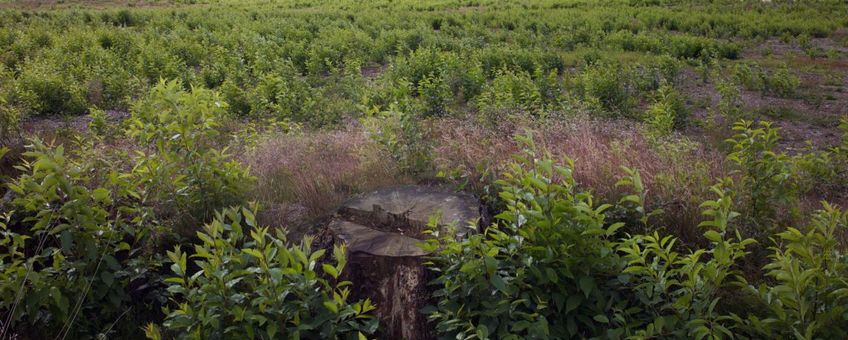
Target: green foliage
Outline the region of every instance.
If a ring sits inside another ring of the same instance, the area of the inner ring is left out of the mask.
[[[630,187],[634,192],[623,196],[619,199],[618,206],[630,211],[635,214],[639,222],[638,228],[630,223],[627,230],[632,231],[638,230],[645,233],[651,226],[649,219],[654,216],[664,213],[661,209],[654,210],[650,212],[646,211],[647,191],[644,186],[639,170],[626,167],[622,167],[622,170],[625,174],[616,183],[616,187]]]
[[[368,115],[361,120],[368,132],[370,138],[383,147],[388,153],[400,166],[403,171],[413,174],[419,174],[429,170],[432,157],[430,145],[426,137],[426,130],[416,116],[399,110],[393,103],[388,110],[380,110],[376,108],[369,111]]]
[[[763,82],[765,86],[764,91],[768,93],[772,93],[780,97],[786,97],[784,98],[792,97],[796,94],[797,90],[800,85],[800,81],[799,77],[792,73],[786,65],[784,65],[773,72],[772,72],[764,77]]]
[[[609,205],[593,206],[591,193],[577,192],[570,168],[555,165],[548,156],[538,157],[529,136],[520,139],[527,147],[498,182],[505,209],[482,234],[473,234],[457,241],[455,230],[430,229],[436,237],[426,242],[425,249],[436,251],[429,265],[436,273],[436,305],[424,310],[441,336],[454,338],[560,338],[564,337],[671,338],[797,337],[801,339],[844,336],[845,263],[835,235],[848,224],[848,215],[826,204],[824,212],[817,214],[807,234],[794,229],[778,234],[783,243],[773,249],[772,261],[763,268],[774,281],[766,281],[758,288],[740,289],[748,286],[740,265],[756,240],[742,236],[745,222],[734,209],[734,182],[725,178],[711,188],[715,198],[701,204],[706,220],[700,224],[707,247],[682,247],[674,236],[663,236],[649,219],[661,211],[646,212],[645,188],[638,171],[625,168],[626,174],[618,185],[632,188],[636,193],[625,195],[618,204],[637,213],[638,225],[609,222],[603,212]],[[760,132],[750,132],[750,124],[740,123],[751,142],[737,151],[737,158],[757,147],[765,155],[774,136],[766,123]],[[760,299],[766,308],[745,309],[735,305],[737,299]],[[625,235],[618,243],[607,240],[619,230],[648,230],[645,234]]]
[[[655,95],[654,101],[648,108],[645,119],[650,129],[650,133],[656,137],[660,137],[669,135],[675,127],[679,128],[685,126],[688,121],[688,113],[681,95],[670,85],[664,81],[660,86]]]
[[[762,67],[755,65],[750,65],[743,63],[735,65],[734,73],[734,77],[736,81],[747,89],[759,91],[764,95],[774,95],[780,97],[789,98],[795,95],[800,84],[800,78],[792,73],[785,64],[774,71],[769,71]]]
[[[540,90],[529,74],[522,72],[517,73],[509,70],[501,70],[496,75],[492,83],[486,86],[480,96],[477,97],[477,104],[483,112],[495,113],[502,110],[517,109],[533,114],[539,114],[543,108],[543,100]]]
[[[7,99],[0,93],[0,144],[5,145],[18,137],[18,132],[20,121],[22,117],[20,110],[7,101]]]
[[[317,3],[226,2],[208,6],[161,6],[95,10],[85,6],[35,14],[12,5],[0,15],[0,64],[12,72],[5,84],[22,89],[13,104],[24,114],[84,114],[87,109],[122,110],[162,80],[180,79],[184,85],[220,89],[233,112],[284,116],[302,123],[318,126],[340,123],[343,114],[362,114],[346,108],[362,99],[355,92],[337,93],[335,80],[357,64],[378,81],[363,83],[363,87],[379,88],[403,78],[412,83],[411,96],[423,100],[420,114],[439,115],[458,110],[451,105],[473,102],[486,85],[503,70],[533,75],[545,104],[557,103],[539,81],[552,72],[558,75],[583,71],[576,60],[596,65],[646,60],[645,81],[634,86],[640,91],[656,90],[661,77],[673,82],[681,62],[701,63],[705,72],[723,60],[740,58],[740,49],[770,37],[797,38],[807,48],[811,37],[825,36],[843,25],[844,4],[825,2],[793,5],[790,12],[783,6],[720,2],[691,6],[678,2],[664,2],[662,6],[632,6],[621,2],[555,3],[550,0],[532,4],[503,3],[491,11],[466,11],[464,2],[425,4],[405,0],[388,3],[357,2]],[[614,115],[623,114],[637,102],[630,84],[622,85],[629,96],[618,96],[621,89],[604,79],[611,76],[608,68],[588,75],[602,78],[587,85],[584,99]],[[782,69],[772,73],[757,88],[791,97],[798,79]],[[418,88],[426,77],[425,88]],[[379,77],[384,69],[388,77]]]
[[[582,92],[588,101],[596,101],[606,113],[615,116],[629,116],[631,112],[632,107],[635,106],[634,98],[628,89],[626,82],[628,71],[621,65],[617,65],[604,63],[591,66],[586,69],[581,76],[580,81]]]
[[[450,338],[553,338],[576,337],[602,333],[610,321],[605,309],[614,303],[615,291],[607,286],[607,278],[602,273],[613,272],[616,267],[613,251],[605,239],[622,225],[605,226],[603,213],[610,205],[595,206],[590,193],[577,191],[570,166],[558,166],[548,158],[537,159],[530,137],[520,137],[528,149],[518,157],[498,184],[501,189],[499,194],[507,209],[497,216],[497,223],[486,228],[484,234],[475,234],[457,241],[454,234],[433,230],[438,239],[430,240],[427,247],[437,251],[430,265],[439,274],[433,283],[438,287],[434,294],[437,304],[427,311],[429,319],[433,320],[439,333]]]
[[[649,128],[648,134],[654,138],[667,136],[673,132],[674,126],[674,112],[667,103],[659,101],[652,104],[649,107],[646,113],[645,121]]]
[[[842,134],[841,143],[841,145],[837,147],[839,148],[840,152],[848,152],[848,116],[841,118],[840,121],[839,128]]]
[[[78,115],[84,113],[87,108],[84,89],[78,82],[51,69],[42,68],[25,68],[20,77],[20,90],[28,108],[33,114],[54,115]]]
[[[449,100],[452,98],[452,92],[447,82],[442,78],[430,75],[423,78],[418,84],[418,95],[424,102],[425,109],[424,114],[426,116],[442,116],[446,114]]]
[[[772,280],[757,287],[751,286],[749,290],[759,295],[770,313],[765,316],[750,315],[744,323],[756,337],[809,339],[826,338],[844,338],[848,333],[848,319],[845,315],[848,304],[848,283],[844,280],[848,272],[848,264],[844,250],[839,244],[837,237],[848,225],[848,214],[824,202],[824,208],[815,215],[809,227],[802,229],[790,228],[778,234],[777,245],[772,248],[772,261],[763,268]]]
[[[704,236],[710,243],[709,249],[697,249],[685,255],[675,251],[676,238],[672,236],[661,236],[658,232],[626,238],[615,247],[628,264],[622,272],[630,278],[628,283],[633,293],[633,305],[619,317],[628,333],[639,338],[733,338],[734,318],[717,310],[723,290],[738,281],[741,273],[735,266],[736,262],[747,254],[746,247],[755,241],[751,239],[744,239],[738,231],[730,228],[732,220],[739,215],[731,210],[733,194],[727,187],[729,179],[712,187],[717,199],[703,202],[704,215],[712,219],[700,223],[706,229]]]
[[[194,244],[194,253],[190,256],[178,246],[168,254],[174,276],[166,279],[174,306],[166,310],[167,316],[163,324],[166,330],[177,338],[197,339],[256,338],[353,338],[374,332],[378,321],[367,314],[375,308],[369,300],[349,302],[349,282],[339,280],[346,262],[344,248],[335,247],[333,251],[334,262],[323,262],[325,250],[312,251],[311,246],[312,238],[306,238],[297,246],[287,246],[283,230],[278,230],[272,235],[268,228],[255,225],[254,210],[243,208],[228,208],[216,214],[215,219],[196,234],[201,243]],[[148,326],[147,335],[153,339],[158,332],[155,326]],[[188,261],[188,257],[195,258],[192,266]],[[315,269],[320,265],[322,274]]]
[[[749,90],[760,90],[764,88],[764,84],[762,84],[762,80],[759,69],[746,63],[739,63],[734,66],[733,75],[735,82]]]
[[[742,120],[736,123],[733,128],[738,133],[727,141],[732,145],[732,151],[726,158],[736,164],[740,179],[741,194],[743,195],[745,211],[748,221],[762,225],[768,225],[781,217],[779,213],[792,213],[797,200],[798,187],[796,178],[793,174],[792,167],[789,157],[782,153],[775,151],[779,138],[778,129],[772,127],[769,122],[760,122],[759,127],[754,128],[752,122]]]
[[[305,121],[310,118],[306,116],[312,107],[315,100],[312,93],[312,89],[306,82],[296,75],[292,65],[286,64],[287,66],[281,74],[267,75],[261,78],[252,92],[246,95],[250,100],[250,111],[253,116],[260,117],[268,115],[274,116],[280,119],[293,119],[299,121]]]
[[[825,192],[839,193],[848,188],[848,173],[843,169],[848,169],[848,118],[843,118],[840,122],[839,128],[842,133],[842,140],[840,144],[829,149],[823,150],[817,150],[810,144],[805,152],[794,155],[791,160],[799,182],[799,188],[802,193]]]
[[[359,117],[372,137],[407,173],[426,175],[431,166],[430,117],[479,111],[494,121],[503,118],[493,113],[512,110],[539,116],[585,108],[610,117],[639,118],[636,108],[647,102],[647,123],[658,137],[688,123],[684,100],[673,88],[685,63],[696,67],[705,83],[714,79],[721,98],[718,111],[728,122],[742,118],[743,103],[737,85],[770,96],[797,97],[801,83],[794,69],[736,62],[731,83],[714,76],[745,47],[776,37],[797,42],[811,58],[823,55],[818,40],[845,25],[845,3],[830,1],[802,3],[633,1],[541,2],[344,2],[232,2],[215,5],[106,9],[19,10],[13,2],[0,12],[0,144],[18,139],[20,122],[29,116],[91,113],[90,139],[57,148],[33,141],[18,169],[23,175],[9,180],[9,197],[0,214],[0,310],[3,338],[103,338],[145,335],[151,338],[304,338],[364,337],[376,331],[369,301],[349,302],[348,283],[340,279],[345,254],[338,248],[332,257],[311,248],[311,238],[293,246],[281,235],[255,226],[254,210],[224,207],[241,204],[254,182],[247,170],[227,152],[234,115],[322,127]],[[845,338],[846,263],[840,241],[846,224],[846,215],[828,204],[805,228],[773,233],[782,221],[797,220],[796,196],[821,190],[841,193],[848,182],[848,120],[842,120],[842,145],[789,157],[777,151],[777,131],[767,124],[737,123],[729,159],[736,169],[737,186],[725,181],[712,189],[719,198],[705,202],[704,238],[689,244],[667,235],[648,209],[677,202],[653,202],[648,194],[667,174],[653,174],[645,183],[637,170],[628,169],[618,186],[630,188],[612,212],[574,179],[571,161],[560,167],[524,137],[527,151],[510,164],[501,181],[496,224],[458,241],[450,231],[433,229],[434,306],[426,312],[440,335],[461,338],[672,338]],[[777,240],[758,288],[738,289],[738,261],[747,264],[749,226],[758,241]],[[160,263],[172,230],[182,231],[194,254],[174,249],[168,316],[159,312],[165,299]],[[107,119],[106,111],[132,111],[125,130]],[[761,306],[744,311],[737,299],[760,298]],[[682,144],[652,143],[661,153]],[[133,158],[111,146],[112,141],[133,151]]]
[[[727,81],[718,81],[716,84],[716,89],[720,96],[718,107],[718,112],[726,119],[730,121],[735,122],[742,118],[743,110],[743,103],[741,98],[741,94],[737,86],[731,82]]]
[[[65,153],[63,146],[51,148],[34,139],[24,154],[27,160],[17,168],[24,173],[10,182],[9,189],[16,194],[2,224],[2,243],[5,251],[0,259],[0,294],[3,302],[0,306],[4,316],[4,336],[17,329],[35,337],[61,336],[90,337],[99,334],[108,335],[127,308],[143,306],[143,301],[130,302],[129,290],[124,289],[130,281],[145,275],[147,262],[139,262],[137,250],[129,244],[135,236],[137,206],[132,203],[138,195],[127,181],[114,171],[108,171],[104,179],[88,177],[96,170],[98,165]],[[87,315],[98,315],[94,319]]]
[[[166,218],[179,219],[178,226],[185,227],[208,220],[216,209],[241,202],[253,179],[242,165],[232,159],[225,149],[219,151],[216,139],[220,134],[220,126],[226,119],[226,104],[213,91],[196,88],[190,92],[184,91],[178,81],[162,82],[151,90],[150,95],[134,104],[126,133],[137,140],[145,148],[137,154],[138,159],[133,171],[145,189],[142,195],[143,202],[155,203],[157,215]]]

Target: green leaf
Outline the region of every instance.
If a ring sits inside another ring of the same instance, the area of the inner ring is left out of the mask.
[[[322,268],[325,273],[331,276],[335,279],[337,279],[339,275],[339,274],[334,266],[324,263],[326,264],[322,264]]]
[[[245,248],[247,249],[242,249],[243,252],[247,254],[257,258],[258,259],[262,259],[264,256],[261,252],[255,249],[249,248]]]
[[[482,340],[483,339],[488,339],[489,337],[489,332],[488,328],[485,325],[481,324],[477,326],[476,333],[477,337]]]
[[[494,274],[496,275],[492,275],[490,281],[493,286],[500,291],[506,294],[507,293],[506,289],[506,285],[504,281],[501,277],[500,275]]]
[[[269,322],[266,328],[266,329],[269,339],[274,339],[276,334],[277,334],[278,328],[277,324],[274,322]]]
[[[706,232],[705,231],[704,235],[707,239],[713,242],[719,242],[722,240],[722,236],[717,232],[713,230],[710,230]]]
[[[327,300],[323,302],[323,305],[329,310],[335,314],[338,314],[338,307],[334,301],[331,300]]]
[[[567,300],[565,309],[565,313],[568,313],[576,309],[580,304],[583,300],[583,299],[584,298],[579,295],[570,295]]]
[[[587,276],[582,276],[579,280],[578,284],[581,290],[584,294],[587,299],[595,287],[595,282],[593,277]]]
[[[478,265],[476,261],[470,261],[466,263],[460,268],[460,272],[467,274],[469,274],[476,270],[476,269]]]

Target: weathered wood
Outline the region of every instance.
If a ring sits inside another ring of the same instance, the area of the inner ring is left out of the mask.
[[[451,192],[434,187],[422,186],[401,186],[383,189],[355,198],[344,204],[336,218],[328,226],[337,242],[346,243],[348,251],[348,264],[343,278],[353,282],[353,297],[358,298],[370,298],[377,307],[376,314],[380,321],[379,337],[383,339],[433,339],[435,334],[420,310],[430,303],[430,290],[427,284],[433,277],[423,265],[423,256],[428,254],[419,246],[431,216],[438,216],[437,226],[456,225],[458,238],[475,231],[480,218],[480,202],[471,195]]]

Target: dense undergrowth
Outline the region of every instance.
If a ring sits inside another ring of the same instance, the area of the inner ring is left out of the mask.
[[[475,103],[485,110],[506,106],[534,110],[563,108],[558,87],[572,87],[584,97],[617,115],[630,115],[634,100],[657,88],[659,77],[673,80],[676,70],[674,60],[707,65],[713,59],[738,59],[744,44],[772,37],[806,39],[827,36],[844,24],[844,9],[836,2],[819,2],[814,5],[766,4],[755,2],[650,7],[640,3],[616,2],[605,4],[575,2],[566,5],[543,1],[531,5],[518,3],[446,2],[425,6],[413,3],[316,3],[312,10],[300,9],[298,3],[240,5],[227,2],[212,6],[122,10],[0,11],[0,79],[4,84],[0,99],[4,129],[13,128],[21,117],[87,113],[92,109],[123,110],[161,78],[182,80],[182,85],[218,89],[229,104],[229,111],[241,115],[274,117],[321,125],[337,123],[359,105],[384,106],[409,94],[424,114],[437,115],[458,109],[456,104]],[[747,87],[788,97],[798,82],[786,68],[773,71],[742,65],[736,69],[737,79]],[[360,75],[360,68],[378,68],[389,65],[386,75],[367,87]],[[626,73],[617,65],[627,60]],[[693,5],[698,15],[690,15]],[[805,20],[813,14],[818,20]]]
[[[786,101],[804,96],[800,77],[790,65],[739,61],[745,48],[772,37],[806,46],[847,26],[845,3],[628,1],[518,2],[323,2],[243,3],[226,2],[129,9],[0,10],[0,213],[0,338],[368,338],[380,335],[371,300],[356,300],[342,274],[346,264],[345,248],[321,249],[303,225],[289,225],[280,211],[301,207],[309,226],[349,195],[397,182],[438,181],[479,195],[496,218],[478,233],[459,240],[448,230],[433,229],[423,246],[434,252],[426,266],[434,272],[433,305],[424,310],[439,336],[454,338],[843,338],[848,336],[848,269],[845,254],[847,218],[844,193],[848,188],[848,116],[839,122],[839,142],[785,152],[778,127],[751,114],[742,99],[745,91]],[[696,117],[681,84],[691,71],[717,91],[717,103],[705,117]],[[22,132],[21,122],[87,114],[86,127],[79,130]],[[688,128],[705,133],[703,139],[684,135]],[[843,58],[836,50],[824,58]]]

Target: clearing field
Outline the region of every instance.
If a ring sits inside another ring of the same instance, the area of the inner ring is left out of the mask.
[[[248,1],[0,0],[0,339],[89,338],[209,339],[278,338],[484,339],[535,338],[848,338],[848,4],[844,1],[510,0]],[[464,218],[453,218],[451,200],[460,201]]]

